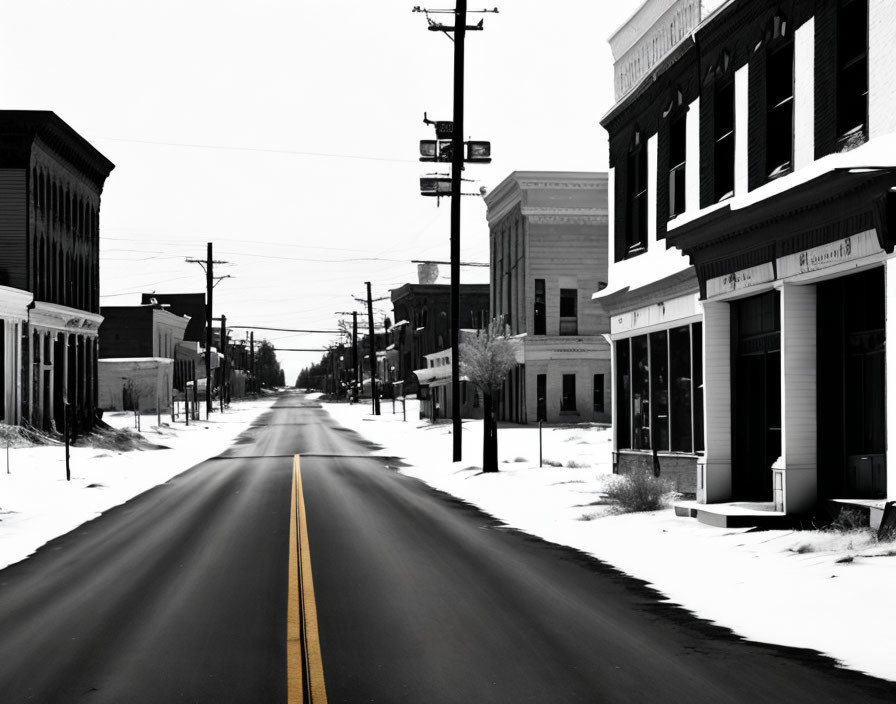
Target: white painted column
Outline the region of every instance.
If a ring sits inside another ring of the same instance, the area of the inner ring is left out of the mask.
[[[814,163],[814,130],[810,127],[814,124],[815,106],[814,100],[815,68],[814,64],[815,50],[815,37],[814,16],[795,30],[794,49],[794,125],[806,127],[794,129],[794,171]]]
[[[886,495],[888,500],[896,500],[896,259],[887,259],[885,263],[885,334],[887,342],[885,353],[886,417],[887,445],[886,462],[887,472]]]
[[[69,371],[70,353],[69,349],[70,343],[70,333],[63,333],[63,391],[62,395],[65,403],[71,403],[70,390],[68,386],[69,376]]]
[[[748,193],[748,131],[749,97],[748,87],[749,77],[749,63],[735,72],[735,120],[734,191],[735,195],[742,195]]]
[[[15,373],[15,389],[13,423],[20,424],[22,420],[22,383],[23,377],[22,338],[24,322],[17,322],[14,326],[14,350],[15,354],[13,362]]]
[[[34,385],[33,381],[35,368],[34,345],[34,338],[35,332],[30,324],[28,326],[28,363],[25,372],[25,380],[27,384],[28,416],[27,421],[32,424],[34,423],[34,404],[33,393]]]
[[[817,501],[817,351],[816,286],[784,284],[781,291],[782,454],[781,463],[774,465],[775,470],[783,469],[783,509],[788,514],[799,513],[811,509]]]
[[[697,500],[703,504],[730,500],[732,489],[731,351],[731,316],[729,303],[705,301],[703,305],[704,317],[703,348],[705,455],[698,461]]]
[[[686,154],[685,177],[685,204],[687,212],[699,210],[700,206],[700,147],[699,143],[700,135],[699,127],[700,119],[700,102],[698,97],[690,104],[686,120]]]
[[[45,339],[47,334],[47,330],[39,330],[38,335],[39,363],[36,368],[38,376],[37,403],[36,425],[42,429],[46,415],[46,410],[44,406],[44,370],[46,351]]]
[[[51,369],[49,376],[49,391],[48,395],[49,401],[49,408],[46,413],[51,420],[55,419],[55,365],[56,361],[55,356],[56,341],[57,333],[52,333],[52,335],[48,332],[47,336],[49,345],[48,358],[48,363]]]

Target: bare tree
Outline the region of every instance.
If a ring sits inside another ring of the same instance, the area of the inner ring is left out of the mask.
[[[494,414],[494,396],[500,389],[509,371],[515,367],[517,363],[502,317],[491,321],[487,329],[477,331],[476,336],[459,345],[460,358],[459,363],[461,374],[478,387],[483,396],[484,427],[483,446],[483,472],[498,472],[497,426]]]

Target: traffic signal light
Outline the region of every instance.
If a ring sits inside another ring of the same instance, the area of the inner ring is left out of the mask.
[[[491,163],[490,148],[490,142],[486,141],[465,141],[466,151],[465,161],[472,163]]]
[[[451,178],[447,176],[435,175],[426,176],[420,177],[420,191],[422,196],[451,196]]]
[[[451,162],[453,151],[451,140],[420,140],[420,161],[429,162]]]

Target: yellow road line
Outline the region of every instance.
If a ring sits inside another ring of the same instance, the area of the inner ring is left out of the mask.
[[[327,704],[327,699],[323,673],[322,660],[310,557],[307,523],[302,485],[299,455],[295,455],[293,469],[293,486],[290,517],[289,600],[287,622],[287,649],[288,703],[293,704],[300,701],[304,693],[306,702],[313,704]]]

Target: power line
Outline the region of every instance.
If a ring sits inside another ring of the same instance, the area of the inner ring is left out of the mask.
[[[158,146],[229,151],[237,151],[320,157],[403,163],[418,163],[414,160],[359,155],[279,149],[250,147],[226,145],[218,145],[169,142],[123,138],[104,137],[93,135],[90,139]]]

